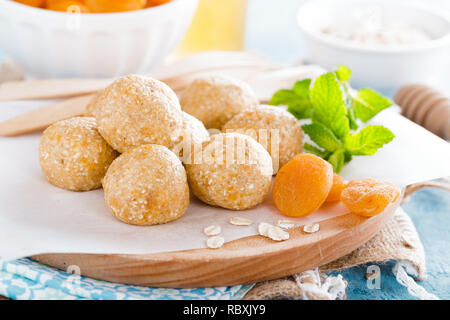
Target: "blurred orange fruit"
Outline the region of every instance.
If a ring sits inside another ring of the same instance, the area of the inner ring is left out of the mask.
[[[85,0],[85,3],[92,13],[105,13],[118,12],[138,10],[144,8],[147,2],[146,0]]]
[[[15,1],[26,5],[27,5],[35,7],[43,7],[45,2],[45,0],[17,0]]]
[[[75,12],[84,13],[88,13],[89,9],[84,5],[82,1],[66,0],[47,0],[46,8],[50,10],[77,13]]]

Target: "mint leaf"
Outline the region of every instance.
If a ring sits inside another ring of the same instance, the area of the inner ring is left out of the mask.
[[[347,111],[347,116],[349,121],[349,125],[351,130],[356,130],[358,129],[358,125],[356,121],[355,115],[354,114],[354,110],[352,108],[348,108]]]
[[[344,149],[340,149],[336,151],[328,158],[328,162],[333,166],[334,172],[338,173],[341,171],[344,164],[345,158],[345,151]]]
[[[298,103],[292,103],[288,106],[287,111],[289,112],[293,115],[298,119],[307,119],[311,118],[311,106],[308,102],[308,104]]]
[[[274,94],[269,102],[269,105],[289,105],[289,103],[294,101],[297,99],[297,95],[293,90],[287,89],[281,89]]]
[[[269,102],[270,105],[284,105],[288,106],[288,112],[292,113],[297,119],[302,119],[311,118],[311,114],[310,89],[309,89],[311,82],[310,78],[305,80],[299,81],[294,84],[293,89],[283,89],[278,91],[274,94]]]
[[[341,81],[345,82],[349,80],[351,76],[351,70],[347,67],[343,65],[339,65],[335,73],[338,80]]]
[[[312,122],[318,122],[331,129],[332,132],[339,138],[343,137],[349,133],[349,122],[346,115],[347,111],[345,106],[343,94],[339,83],[334,74],[335,73],[326,73],[317,78],[314,83],[313,87],[311,90],[311,102],[313,107]]]
[[[322,150],[308,143],[304,143],[304,150],[308,153],[314,154],[324,159],[326,159],[329,157],[331,153]]]
[[[350,93],[350,88],[347,82],[341,82],[341,87],[344,93],[344,102],[346,106],[347,111],[347,115],[349,122],[349,126],[351,130],[356,130],[358,129],[358,125],[356,119],[353,109],[353,101],[352,97]]]
[[[373,90],[365,88],[365,89],[358,90],[357,95],[353,97],[353,105],[355,116],[364,122],[366,122],[377,114],[384,109],[394,104],[390,99],[383,96],[379,93]]]
[[[342,147],[341,143],[336,137],[331,130],[319,123],[314,123],[308,124],[302,126],[303,131],[309,136],[311,140],[319,146],[327,151],[333,152]]]
[[[347,151],[352,155],[371,155],[375,154],[377,150],[385,144],[390,142],[395,137],[393,133],[388,129],[382,126],[367,126],[357,133],[346,136],[344,140],[344,146]]]
[[[353,158],[353,156],[349,153],[351,152],[346,151],[344,155],[345,156],[344,163],[345,164],[350,162]]]
[[[310,100],[310,91],[311,79],[303,79],[305,80],[298,81],[294,84],[293,89],[293,90],[297,96]]]

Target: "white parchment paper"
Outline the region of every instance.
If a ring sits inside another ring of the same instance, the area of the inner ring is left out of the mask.
[[[189,209],[181,219],[164,225],[145,227],[140,227],[124,224],[113,217],[104,203],[102,190],[79,193],[62,190],[49,184],[40,170],[38,156],[39,134],[8,138],[0,138],[0,259],[7,260],[43,253],[103,253],[140,254],[173,251],[205,247],[206,236],[202,232],[203,228],[214,223],[222,227],[222,236],[228,241],[257,234],[257,224],[262,221],[273,223],[277,220],[286,218],[277,211],[270,195],[264,203],[251,210],[237,212],[208,206],[193,198]],[[356,157],[343,171],[343,175],[349,179],[364,177],[372,177],[388,180],[403,186],[412,183],[450,175],[450,145],[444,141],[399,115],[394,109],[382,111],[372,122],[376,124],[383,124],[394,132],[397,137],[374,156],[368,157]],[[344,206],[339,203],[323,207],[315,213],[305,218],[290,219],[301,225],[348,213]],[[49,102],[29,102],[0,103],[0,121]],[[227,222],[232,216],[242,216],[254,221],[253,225],[246,227],[233,226]]]

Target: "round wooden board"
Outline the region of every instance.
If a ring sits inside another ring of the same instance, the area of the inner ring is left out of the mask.
[[[352,214],[347,214],[320,222],[320,231],[310,234],[304,233],[300,227],[289,230],[290,239],[282,242],[276,242],[262,236],[252,236],[229,242],[219,249],[200,249],[144,255],[67,254],[44,254],[31,257],[42,263],[64,270],[71,265],[79,266],[82,275],[92,278],[131,285],[182,288],[223,286],[256,282],[278,278],[314,268],[335,260],[351,252],[372,238],[393,215],[400,203],[400,198],[397,202],[387,207],[384,212],[376,216],[368,218]]]

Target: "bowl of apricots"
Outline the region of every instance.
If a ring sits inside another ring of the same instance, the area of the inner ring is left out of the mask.
[[[42,78],[65,77],[112,77],[133,73],[146,72],[158,65],[179,43],[187,30],[199,0],[0,0],[0,47],[23,67],[25,71],[33,76]]]

